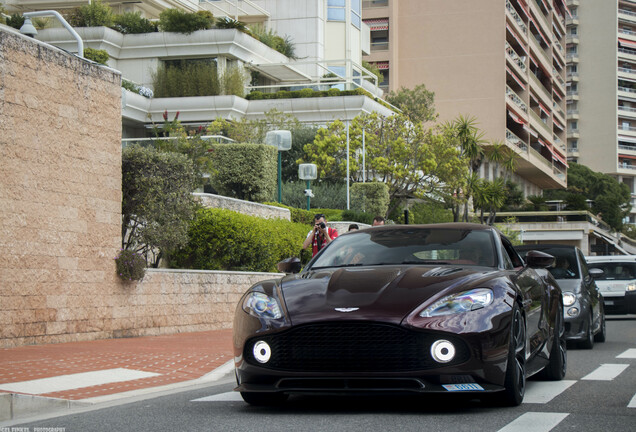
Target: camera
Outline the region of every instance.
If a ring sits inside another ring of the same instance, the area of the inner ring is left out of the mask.
[[[319,223],[318,225],[321,229],[325,229],[326,228],[326,224],[323,222]]]

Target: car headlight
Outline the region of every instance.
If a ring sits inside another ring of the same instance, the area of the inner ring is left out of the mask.
[[[626,288],[626,292],[635,291],[636,291],[636,284],[632,283],[629,283]]]
[[[575,303],[576,299],[576,296],[571,292],[564,292],[562,295],[564,306],[569,306]]]
[[[493,301],[494,296],[492,290],[483,288],[481,289],[475,289],[456,294],[449,295],[439,300],[422,311],[419,315],[421,317],[430,317],[453,314],[476,310],[484,307],[490,305]]]
[[[278,319],[283,316],[278,302],[275,298],[260,292],[251,292],[246,297],[243,303],[243,310],[248,313],[258,318]]]

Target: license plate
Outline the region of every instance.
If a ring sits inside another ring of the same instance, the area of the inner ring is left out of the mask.
[[[614,301],[608,300],[604,300],[604,304],[609,305],[614,305]]]
[[[467,383],[465,384],[459,384],[441,385],[448,391],[482,391],[485,389],[478,384],[474,383]]]

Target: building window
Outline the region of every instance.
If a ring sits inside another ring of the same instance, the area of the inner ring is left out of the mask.
[[[360,29],[361,25],[361,0],[351,0],[351,21],[354,26],[359,29]]]
[[[568,145],[571,150],[577,150],[578,148],[578,140],[570,140],[572,141],[568,141]]]
[[[385,51],[389,49],[389,37],[388,30],[383,30],[381,31],[374,31],[370,32],[371,38],[370,44],[371,46],[371,51]]]
[[[344,22],[346,17],[345,12],[346,0],[328,0],[328,6],[327,17],[328,21],[339,21]]]

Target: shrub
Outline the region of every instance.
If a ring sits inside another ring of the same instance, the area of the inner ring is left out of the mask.
[[[236,29],[244,33],[252,35],[250,31],[244,22],[228,17],[223,17],[216,20],[216,27],[220,29]]]
[[[8,18],[6,18],[6,25],[19,30],[22,27],[24,23],[25,19],[22,15],[15,13]]]
[[[146,87],[138,85],[126,79],[122,79],[122,87],[127,90],[137,93],[145,97],[150,98],[154,97],[154,92],[150,89]]]
[[[143,147],[136,144],[122,149],[122,249],[139,251],[149,258],[152,265],[157,266],[160,259],[186,243],[188,224],[193,219],[197,204],[191,192],[196,188],[198,179],[192,163],[185,155],[159,152],[152,147]]]
[[[375,214],[351,210],[344,210],[342,213],[343,220],[364,223],[370,225],[372,224]]]
[[[309,229],[307,225],[294,223],[283,220],[270,220],[246,215],[223,209],[204,209],[199,212],[188,233],[189,239],[187,245],[175,254],[171,266],[182,268],[213,270],[261,271],[268,272],[276,271],[276,263],[290,256],[300,256],[303,242]],[[307,256],[308,251],[303,251],[303,259]]]
[[[351,208],[358,211],[376,215],[385,216],[388,209],[389,201],[389,196],[388,187],[385,183],[379,182],[370,182],[368,183],[356,183],[352,185],[350,192],[351,204]]]
[[[157,30],[157,24],[152,22],[146,18],[142,17],[140,10],[135,12],[127,12],[123,14],[115,16],[113,20],[113,28],[123,34],[138,34],[156,32]]]
[[[212,164],[214,168],[210,180],[212,187],[217,190],[219,194],[240,199],[260,202],[269,201],[275,192],[277,183],[277,151],[274,147],[261,144],[234,143],[230,144],[212,144]]]
[[[140,280],[144,278],[146,267],[146,258],[141,254],[128,250],[121,250],[119,255],[115,258],[117,275],[122,279],[126,281]]]
[[[71,26],[76,27],[94,27],[101,26],[112,27],[114,16],[112,10],[109,5],[105,4],[100,0],[95,0],[90,3],[71,10],[66,16],[66,19]]]
[[[84,57],[97,63],[101,64],[106,65],[110,57],[106,50],[99,50],[88,47],[84,49]]]
[[[159,98],[164,97],[210,96],[215,96],[220,94],[220,85],[217,73],[216,63],[212,61],[187,61],[183,60],[179,63],[159,66],[157,70],[152,74],[152,78],[154,91],[154,96]]]
[[[222,88],[222,93],[226,95],[233,95],[241,97],[244,97],[245,91],[245,83],[248,78],[247,73],[238,67],[231,67],[226,69],[225,73],[221,76]]]
[[[212,28],[214,22],[214,18],[211,12],[207,11],[199,11],[195,13],[191,13],[179,10],[180,9],[166,9],[160,13],[158,26],[162,31],[169,32],[173,32],[189,34],[195,31],[208,29]]]

